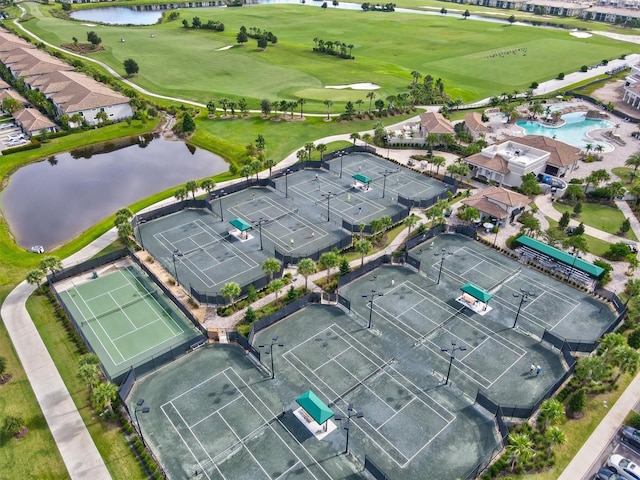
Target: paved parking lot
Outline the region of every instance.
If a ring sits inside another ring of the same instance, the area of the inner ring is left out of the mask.
[[[0,139],[1,149],[4,149],[18,146],[23,145],[29,142],[29,137],[23,133],[21,129],[13,122],[9,122],[5,123],[0,123]]]
[[[620,432],[622,428],[622,424],[619,430],[610,443],[601,453],[599,458],[594,461],[594,463],[588,473],[582,480],[590,480],[594,479],[596,473],[606,462],[608,457],[613,454],[617,454],[622,455],[640,466],[640,449],[622,442]],[[640,401],[634,408],[635,411],[640,413]]]

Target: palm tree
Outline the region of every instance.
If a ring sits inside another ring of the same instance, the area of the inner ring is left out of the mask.
[[[312,259],[308,258],[304,258],[299,261],[297,267],[298,273],[302,275],[305,279],[305,290],[307,290],[308,281],[308,277],[313,274],[317,272],[317,265]]]
[[[364,100],[360,99],[359,99],[354,102],[358,107],[357,114],[359,116],[360,116],[362,112],[362,105],[364,102]]]
[[[118,387],[114,384],[110,382],[103,382],[96,386],[95,387],[91,395],[92,402],[95,408],[102,411],[107,410],[111,413],[113,413],[112,402],[116,399],[118,391]]]
[[[616,383],[622,374],[625,373],[635,374],[640,366],[640,353],[635,350],[634,348],[627,345],[616,347],[611,353],[611,358],[613,365],[618,366],[618,372],[613,382]]]
[[[323,154],[327,149],[327,145],[325,144],[319,144],[316,146],[316,150],[319,152],[320,156],[320,160],[322,160]]]
[[[174,191],[174,196],[178,201],[182,201],[186,198],[188,193],[186,189],[187,188],[181,187]]]
[[[430,163],[436,166],[437,170],[436,171],[436,175],[438,175],[439,169],[442,166],[446,163],[446,159],[444,157],[440,156],[435,156],[431,159]]]
[[[269,276],[269,281],[273,280],[274,273],[279,272],[281,268],[281,264],[277,259],[273,258],[269,258],[263,262],[262,266],[262,270]]]
[[[266,159],[264,163],[264,167],[269,169],[269,177],[271,177],[272,173],[272,168],[277,164],[274,159]]]
[[[372,137],[370,133],[366,133],[362,135],[362,139],[365,144],[368,145],[372,143]]]
[[[618,333],[608,333],[603,336],[599,341],[598,352],[607,363],[612,352],[617,348],[626,345],[626,340],[624,336]]]
[[[354,245],[355,250],[360,253],[361,257],[361,268],[364,264],[364,257],[371,252],[372,248],[373,248],[372,244],[369,240],[365,239],[360,239],[355,242]]]
[[[393,224],[391,217],[387,215],[386,215],[382,217],[381,216],[380,220],[383,230],[387,230],[390,229]]]
[[[52,274],[56,271],[62,269],[62,262],[56,256],[48,255],[43,258],[40,263],[40,269],[47,273]]]
[[[369,106],[368,113],[371,114],[372,104],[374,96],[375,98],[375,94],[372,90],[371,92],[368,92],[366,96],[369,100],[370,101]]]
[[[333,101],[329,99],[327,99],[323,102],[327,107],[327,120],[331,119],[330,118],[330,111],[332,104],[333,106]]]
[[[604,359],[600,356],[595,356],[593,357],[584,357],[579,359],[576,364],[575,371],[575,377],[582,385],[587,386],[593,382],[601,382],[605,380],[609,377],[609,369]]]
[[[332,251],[326,252],[321,255],[318,262],[318,267],[322,269],[327,269],[327,276],[329,276],[332,268],[338,265],[339,261],[339,255],[337,251],[333,250]]]
[[[226,116],[227,112],[227,109],[229,105],[229,100],[225,98],[221,98],[219,101],[222,107],[224,112],[224,116]]]
[[[383,227],[380,219],[374,219],[369,222],[369,223],[372,233],[372,235],[375,235],[382,230]]]
[[[311,154],[314,149],[315,149],[315,144],[314,146],[313,142],[307,142],[304,144],[304,148],[307,154],[308,161],[309,160],[311,160]]]
[[[194,180],[190,180],[192,181],[188,181],[185,185],[185,189],[191,192],[192,193],[192,197],[195,201],[195,194],[198,187],[198,183]]]
[[[422,77],[422,74],[419,72],[415,70],[411,72],[411,77],[412,75],[413,79],[412,85],[415,85],[419,79],[420,78]]]
[[[216,185],[214,180],[210,178],[205,179],[200,182],[200,187],[207,191],[209,194],[215,189],[215,185]]]
[[[535,453],[533,449],[533,443],[527,433],[513,434],[509,434],[508,439],[507,451],[511,460],[511,471],[515,471],[515,467],[518,462],[527,460],[532,457]]]
[[[355,132],[350,135],[350,138],[353,142],[354,147],[356,144],[356,140],[360,138],[360,134],[357,132]]]
[[[363,222],[359,224],[359,238],[361,239],[363,238],[363,234],[366,227],[366,223]]]
[[[275,293],[276,300],[277,300],[279,292],[284,286],[285,284],[283,280],[281,279],[274,279],[268,284],[267,289],[270,293]]]
[[[565,434],[558,426],[550,426],[545,432],[545,437],[549,443],[548,458],[551,458],[552,453],[555,446],[564,444],[568,440]]]
[[[418,217],[414,215],[409,215],[411,216],[406,217],[404,221],[403,222],[406,227],[408,227],[408,231],[407,238],[410,238],[411,234],[411,229],[418,221]]]
[[[95,364],[81,364],[78,369],[78,377],[85,382],[88,386],[90,392],[92,392],[94,387],[99,380],[100,376],[100,372],[98,366]]]
[[[559,424],[565,421],[566,417],[564,405],[556,399],[552,398],[553,399],[547,399],[543,401],[540,407],[539,420],[543,421],[546,427]]]
[[[229,299],[232,309],[234,305],[234,300],[240,295],[241,289],[238,283],[234,282],[227,282],[222,288],[220,292],[223,297]]]
[[[631,181],[628,183],[632,183],[633,179],[637,174],[638,167],[640,166],[640,152],[639,152],[632,155],[625,161],[625,165],[630,167],[634,167],[634,175],[631,176]]]
[[[297,102],[300,107],[300,118],[303,118],[303,106],[306,102],[307,101],[303,98],[299,98]]]
[[[40,288],[41,283],[43,278],[45,275],[44,271],[40,269],[34,269],[29,272],[26,276],[26,282],[39,288]]]

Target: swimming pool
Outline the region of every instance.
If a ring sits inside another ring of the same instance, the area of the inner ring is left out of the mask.
[[[570,112],[561,117],[566,122],[563,126],[557,127],[546,127],[535,121],[519,121],[515,124],[523,129],[527,135],[541,135],[556,139],[579,148],[584,149],[589,142],[594,147],[601,144],[607,152],[614,149],[609,143],[595,141],[587,135],[590,130],[612,128],[616,125],[606,120],[596,119],[587,119],[584,112]]]

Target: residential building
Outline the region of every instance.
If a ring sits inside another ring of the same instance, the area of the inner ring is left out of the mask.
[[[43,131],[50,132],[54,132],[57,130],[57,126],[51,120],[36,109],[32,108],[26,108],[14,113],[13,117],[15,122],[22,130],[22,131],[30,136],[35,135],[42,134]]]
[[[512,222],[519,213],[521,213],[529,202],[529,198],[526,196],[502,187],[490,186],[478,191],[462,201],[463,204],[477,209],[481,213],[480,221],[488,217],[504,221],[507,217],[509,222]]]
[[[488,126],[483,123],[482,118],[482,114],[475,112],[470,112],[465,114],[464,121],[464,126],[465,130],[473,139],[477,139],[480,135],[482,133],[486,134],[490,130]]]
[[[67,70],[68,71],[74,70],[74,67],[50,55],[44,51],[32,48],[25,48],[21,47],[16,49],[3,52],[0,52],[0,60],[9,70],[16,79]]]
[[[529,173],[550,175],[556,177],[563,177],[566,173],[574,168],[579,159],[580,149],[544,136],[524,136],[526,137],[509,138],[501,143],[487,147],[477,154],[469,156],[465,160],[469,166],[471,176],[487,181],[492,181],[501,186],[517,187],[521,185],[521,177]]]

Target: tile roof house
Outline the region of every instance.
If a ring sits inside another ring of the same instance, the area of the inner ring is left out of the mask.
[[[470,112],[465,114],[464,121],[464,126],[467,133],[474,139],[478,137],[480,133],[485,133],[489,132],[489,127],[482,122],[482,115],[477,112]]]
[[[15,78],[27,77],[65,70],[74,70],[74,67],[56,58],[41,50],[30,48],[20,48],[5,52],[0,52],[0,60],[11,72]]]
[[[469,156],[465,160],[470,168],[471,176],[503,185],[517,187],[521,185],[521,177],[529,173],[536,175],[543,174],[560,177],[575,167],[581,150],[545,136],[525,136],[508,138],[501,143],[487,147],[477,154]]]
[[[92,125],[99,123],[96,117],[97,113],[102,110],[106,112],[110,120],[117,121],[132,115],[132,111],[129,102],[129,98],[121,94],[83,74],[72,71],[54,72],[27,80],[29,87],[38,90],[54,103],[59,115],[66,115],[70,117],[79,113],[87,124]]]
[[[522,212],[529,202],[529,197],[501,187],[490,186],[480,190],[462,201],[463,204],[477,209],[483,214],[482,217],[491,217],[503,220],[508,217],[511,223],[517,214]]]
[[[29,104],[29,101],[27,100],[14,90],[12,89],[5,89],[0,91],[0,106],[5,98],[11,98],[15,100],[24,106]]]
[[[0,31],[0,52],[4,52],[14,50],[18,48],[28,48],[35,49],[36,47],[32,44],[8,32],[4,31]]]
[[[420,123],[422,134],[425,137],[430,134],[434,134],[441,135],[445,134],[454,135],[455,133],[453,126],[450,121],[445,118],[442,114],[435,112],[428,112],[420,114]]]
[[[57,130],[57,126],[47,117],[34,108],[26,108],[14,113],[13,117],[17,125],[20,126],[23,131],[29,135],[34,135],[41,134],[43,130],[50,132],[54,132]]]

